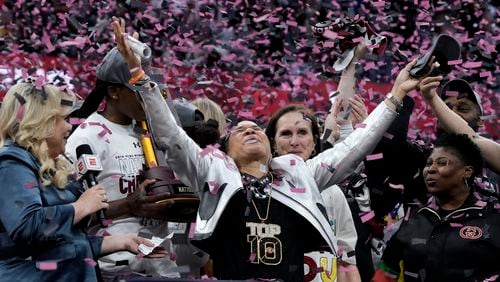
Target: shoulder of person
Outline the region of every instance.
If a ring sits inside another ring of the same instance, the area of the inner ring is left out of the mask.
[[[37,170],[39,165],[36,159],[30,152],[23,148],[15,144],[11,143],[11,144],[5,146],[0,149],[0,161],[10,160],[21,163],[30,168]]]
[[[101,116],[101,115],[97,113],[93,113],[74,130],[70,137],[71,139],[73,136],[88,135],[90,131],[91,132],[98,132],[102,131],[102,127],[100,126],[94,126],[100,124],[105,124],[106,122],[105,118]]]

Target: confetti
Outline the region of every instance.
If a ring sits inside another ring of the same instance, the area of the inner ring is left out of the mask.
[[[394,137],[394,135],[390,133],[386,132],[383,134],[383,137],[388,138],[386,139],[392,140]]]
[[[154,51],[153,65],[164,66],[165,79],[170,91],[179,97],[193,98],[205,95],[220,104],[227,115],[236,119],[252,119],[265,123],[273,112],[292,101],[306,104],[313,112],[328,111],[330,105],[324,102],[337,86],[339,75],[332,67],[337,58],[348,48],[365,40],[364,36],[348,34],[343,30],[326,30],[322,36],[311,36],[311,26],[322,20],[367,19],[374,30],[391,39],[383,53],[377,56],[371,54],[361,61],[359,88],[370,110],[380,101],[376,99],[388,91],[397,74],[409,58],[417,56],[431,45],[432,36],[444,30],[456,35],[462,46],[462,59],[448,62],[453,71],[448,78],[461,77],[477,84],[477,91],[485,102],[485,116],[490,116],[499,111],[497,92],[499,74],[495,63],[497,43],[500,36],[493,27],[498,16],[495,9],[484,8],[482,1],[468,1],[465,6],[461,1],[439,1],[431,5],[429,1],[409,1],[393,6],[388,0],[362,1],[354,6],[336,1],[324,1],[306,8],[295,8],[286,1],[275,1],[262,5],[247,6],[245,1],[218,2],[217,9],[211,1],[194,1],[195,5],[186,5],[185,1],[141,1],[111,2],[103,8],[93,1],[71,1],[60,7],[50,1],[14,1],[12,5],[2,5],[4,16],[0,30],[6,55],[0,66],[4,78],[2,86],[8,89],[18,78],[33,75],[45,78],[47,83],[54,80],[49,72],[56,71],[84,98],[94,88],[95,68],[114,45],[113,35],[109,27],[109,18],[123,10],[123,17],[134,20],[128,23]],[[431,124],[434,115],[428,114],[411,121],[409,135],[431,140],[435,133]],[[500,139],[500,124],[494,118],[486,121],[485,129],[495,141]],[[416,98],[413,118],[426,107],[421,98]],[[446,10],[446,21],[431,20],[439,17]],[[189,87],[198,81],[210,83]],[[377,46],[376,42],[367,41],[368,46]],[[6,89],[0,89],[1,99]]]
[[[361,213],[359,214],[361,219],[362,223],[364,223],[374,218],[375,217],[375,213],[373,211],[369,211],[371,212]]]
[[[256,258],[256,253],[251,253],[249,257],[249,261],[252,262],[254,262]]]
[[[32,181],[28,182],[24,184],[24,188],[28,189],[32,189],[36,187],[38,187],[38,182],[36,181]]]
[[[37,264],[38,269],[42,270],[43,271],[48,271],[57,270],[57,261],[38,261]]]
[[[217,150],[220,146],[220,144],[216,144],[214,145],[209,145],[204,148],[200,153],[200,156],[203,157],[204,157],[209,154]]]
[[[296,193],[304,193],[306,192],[306,188],[302,187],[291,187],[290,190],[291,192]]]
[[[94,267],[98,264],[91,258],[85,258],[83,259],[85,263],[86,263],[92,267]]]
[[[481,207],[483,207],[487,205],[487,202],[480,200],[479,200],[475,202],[475,205]]]
[[[196,223],[190,223],[189,235],[188,236],[189,239],[193,239],[194,237],[195,232],[196,228]]]
[[[388,183],[389,187],[393,188],[394,189],[400,190],[404,190],[404,185],[402,184],[396,184]]]
[[[383,158],[383,153],[379,153],[375,154],[367,155],[366,158],[367,161],[371,161],[381,159]]]
[[[210,193],[215,195],[216,194],[217,194],[219,190],[222,186],[223,185],[220,185],[217,181],[213,180],[214,181],[208,181]]]
[[[113,224],[113,220],[111,219],[105,219],[101,221],[102,225],[102,226],[106,227],[111,225]]]

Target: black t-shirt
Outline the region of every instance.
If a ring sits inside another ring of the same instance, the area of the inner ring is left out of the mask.
[[[263,222],[258,217],[253,204],[247,197],[247,193],[252,193],[245,190],[240,190],[235,194],[226,207],[210,240],[203,246],[213,259],[214,276],[220,279],[246,279],[255,278],[278,279],[286,281],[304,281],[304,253],[312,249],[311,245],[320,245],[324,242],[317,231],[304,218],[288,207],[273,198],[270,204],[268,219]],[[258,199],[254,197],[254,202],[262,219],[266,216],[268,199]]]

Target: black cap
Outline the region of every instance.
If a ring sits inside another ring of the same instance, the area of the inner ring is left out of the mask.
[[[472,101],[473,103],[477,104],[480,110],[480,114],[483,114],[483,109],[479,95],[475,92],[468,82],[462,79],[454,79],[449,81],[443,86],[440,97],[444,100],[448,97],[452,96],[456,96],[454,95],[450,95],[446,93],[452,91],[460,93],[464,93],[466,94],[468,99]]]
[[[204,120],[204,116],[201,111],[198,110],[193,104],[188,101],[184,99],[175,99],[174,102],[174,108],[178,116],[180,121],[183,128],[192,127],[198,124]]]

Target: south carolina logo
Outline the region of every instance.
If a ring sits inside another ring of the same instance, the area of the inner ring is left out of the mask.
[[[478,227],[474,226],[464,226],[464,227],[460,229],[460,236],[465,239],[472,239],[470,240],[478,239],[483,235],[483,231]]]

